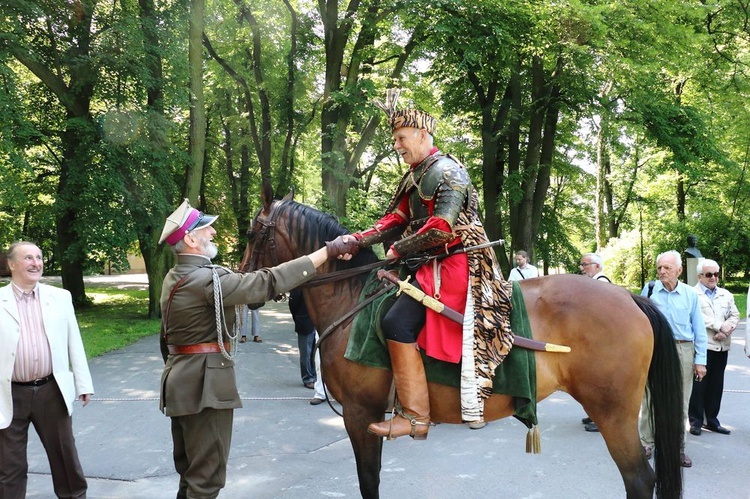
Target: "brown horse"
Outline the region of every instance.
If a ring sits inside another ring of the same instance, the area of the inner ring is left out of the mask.
[[[680,375],[676,350],[669,325],[649,300],[633,294],[622,288],[575,275],[562,275],[523,280],[521,287],[535,340],[571,346],[571,354],[536,352],[537,394],[540,401],[557,390],[565,391],[578,401],[597,424],[623,479],[628,498],[652,498],[655,486],[657,497],[676,498],[681,497],[680,440],[684,431]],[[360,365],[343,358],[350,332],[348,325],[334,330],[319,346],[324,380],[331,394],[342,405],[344,421],[355,454],[360,491],[364,498],[379,498],[382,440],[366,431],[369,422],[384,420],[392,378],[390,371]],[[311,252],[346,231],[330,216],[289,199],[273,202],[271,193],[264,189],[263,205],[248,231],[248,242],[242,265],[244,271],[276,265]],[[355,306],[367,275],[360,275],[307,288],[303,292],[311,317],[318,330],[323,331]],[[446,423],[461,423],[459,389],[430,382],[429,387],[431,421]],[[639,409],[647,381],[650,388],[655,431],[655,474],[650,466],[640,442],[638,430]],[[485,420],[495,420],[513,415],[513,402],[510,396],[494,395],[485,401]],[[363,250],[351,262],[333,261],[320,268],[319,273],[352,268],[378,261],[373,251]]]

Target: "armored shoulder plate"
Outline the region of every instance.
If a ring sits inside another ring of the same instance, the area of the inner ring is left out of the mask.
[[[420,197],[426,200],[435,199],[433,215],[443,219],[453,226],[459,214],[466,206],[471,193],[471,183],[467,170],[450,156],[446,156],[437,161],[423,176],[419,187]]]

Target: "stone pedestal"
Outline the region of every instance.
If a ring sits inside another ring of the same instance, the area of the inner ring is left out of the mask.
[[[695,258],[691,257],[686,259],[684,264],[684,268],[686,272],[686,283],[690,286],[695,286],[698,282],[698,280],[696,268],[699,262],[705,258]]]

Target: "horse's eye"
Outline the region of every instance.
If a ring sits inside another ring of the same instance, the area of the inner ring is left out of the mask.
[[[253,230],[249,230],[246,234],[248,242],[252,242],[256,235],[256,234]]]

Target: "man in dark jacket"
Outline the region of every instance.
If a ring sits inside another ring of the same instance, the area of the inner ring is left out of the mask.
[[[300,357],[300,371],[303,385],[307,388],[311,389],[315,389],[316,371],[314,352],[315,342],[315,327],[309,314],[300,288],[296,288],[289,293],[289,309],[295,325],[295,331],[298,336],[298,345]]]

